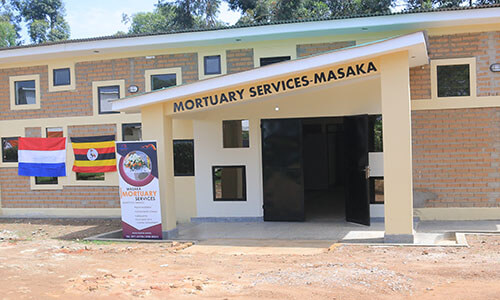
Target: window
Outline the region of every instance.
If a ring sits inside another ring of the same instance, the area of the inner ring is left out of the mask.
[[[212,166],[213,180],[213,187],[214,201],[246,201],[246,181],[245,166]]]
[[[50,185],[54,184],[57,185],[58,183],[58,177],[35,177],[35,184],[40,185]]]
[[[223,148],[249,148],[249,120],[228,120],[223,122]]]
[[[470,96],[470,68],[469,64],[462,64],[458,65],[437,65],[437,89],[438,97],[453,97]]]
[[[174,167],[174,176],[194,176],[194,140],[174,140],[173,143]]]
[[[2,162],[17,162],[18,160],[18,137],[9,137],[5,138],[2,138]]]
[[[383,204],[384,202],[384,181],[383,177],[372,177],[369,182],[370,186],[370,203],[373,204]]]
[[[140,141],[142,140],[142,136],[141,123],[132,123],[130,124],[122,124],[122,141]]]
[[[177,84],[176,78],[176,74],[158,74],[154,75],[151,75],[151,90],[156,90],[174,86]]]
[[[115,100],[120,98],[120,88],[117,84],[116,86],[104,86],[98,87],[98,94],[99,110],[99,114],[110,113],[116,113],[118,112],[112,111],[112,100]]]
[[[260,58],[260,66],[264,66],[285,61],[291,60],[291,57],[289,56],[277,56],[275,57],[264,57]]]
[[[215,55],[213,56],[204,56],[204,74],[207,75],[221,74],[221,56],[219,55]]]
[[[63,128],[59,127],[50,127],[46,128],[46,137],[63,137]]]
[[[76,176],[76,180],[79,181],[103,181],[105,180],[105,176],[104,173],[78,173],[77,171]]]
[[[53,85],[56,86],[60,86],[69,85],[71,84],[70,73],[70,68],[62,68],[60,69],[53,69]]]
[[[28,80],[24,81],[16,81],[15,84],[15,104],[17,105],[36,104],[36,87],[35,80]]]

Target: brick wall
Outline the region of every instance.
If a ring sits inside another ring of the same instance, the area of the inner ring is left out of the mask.
[[[413,157],[414,207],[500,207],[500,126],[500,108],[480,108],[472,109],[416,111],[412,112],[413,148]]]
[[[325,43],[305,44],[297,45],[296,50],[297,48],[297,57],[303,57],[311,55],[325,52],[330,51],[347,47],[353,46],[357,43],[354,41],[339,41],[341,42]]]
[[[64,187],[63,190],[30,190],[30,181],[29,177],[17,176],[17,168],[0,168],[0,182],[2,205],[3,208],[120,208],[118,192],[118,187],[96,187],[80,186]]]
[[[117,127],[116,129],[116,124],[103,124],[99,125],[84,125],[72,126],[68,126],[68,136],[71,137],[95,136],[104,135],[116,135]]]
[[[89,116],[93,114],[92,103],[92,81],[124,79],[126,86],[133,84],[139,86],[139,91],[143,92],[145,88],[145,81],[144,74],[145,70],[150,69],[181,67],[183,83],[195,82],[198,78],[197,53],[187,53],[185,54],[159,55],[152,59],[141,57],[83,62],[75,64],[76,87],[75,91],[48,92],[48,66],[41,66],[20,68],[0,69],[0,120],[61,117],[82,116]],[[9,77],[23,75],[33,75],[40,74],[40,109],[10,111]],[[127,91],[125,97],[130,95]]]
[[[471,33],[450,35],[430,36],[428,45],[429,57],[433,59],[476,57],[477,96],[495,96],[500,95],[500,73],[494,73],[489,70],[489,66],[493,63],[500,61],[500,32],[489,32]],[[424,99],[429,99],[431,95],[430,67],[423,68],[417,67],[410,70],[410,75],[411,97],[413,100]]]
[[[227,74],[230,74],[244,71],[249,70],[254,68],[254,60],[253,49],[238,49],[236,50],[227,50],[226,52],[227,70]]]
[[[26,127],[25,130],[25,137],[41,137],[41,127]]]

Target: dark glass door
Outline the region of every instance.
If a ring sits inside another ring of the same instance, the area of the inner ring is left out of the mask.
[[[368,172],[366,169],[368,166],[368,115],[360,115],[345,117],[344,120],[346,171],[347,180],[346,183],[346,221],[370,226],[369,187]]]
[[[264,204],[264,221],[303,221],[305,217],[304,208],[304,189],[302,155],[302,121],[299,119],[270,119],[261,121],[262,139],[263,190]]]

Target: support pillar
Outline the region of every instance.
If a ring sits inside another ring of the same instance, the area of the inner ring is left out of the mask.
[[[142,140],[157,140],[160,196],[162,221],[163,239],[169,239],[177,236],[177,233],[175,202],[173,159],[173,139],[172,130],[173,124],[171,116],[165,116],[165,110],[163,104],[155,104],[157,105],[146,106],[141,109],[142,128]]]
[[[413,243],[414,239],[413,222],[413,197],[412,174],[412,149],[411,126],[411,108],[410,97],[408,51],[383,56],[380,60],[383,136],[384,170],[384,188],[385,232],[384,240],[388,242],[405,243]]]

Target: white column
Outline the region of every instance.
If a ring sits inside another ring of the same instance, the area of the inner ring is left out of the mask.
[[[392,242],[413,243],[413,197],[412,174],[412,149],[411,126],[411,105],[410,100],[408,51],[382,56],[380,62],[383,130],[384,176],[385,230],[385,242]]]

